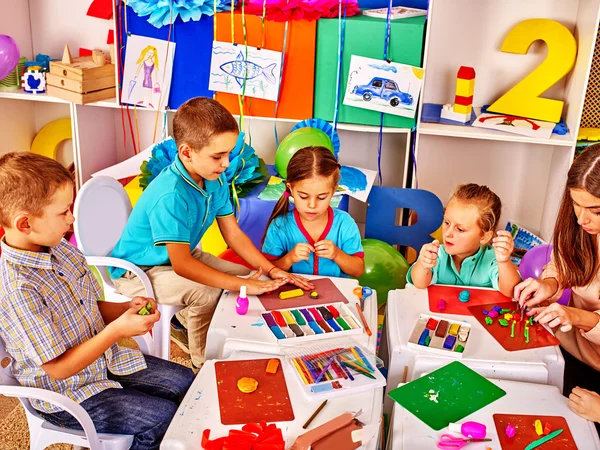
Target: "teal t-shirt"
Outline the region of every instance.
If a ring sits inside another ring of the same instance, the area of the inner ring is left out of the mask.
[[[110,256],[126,260],[139,266],[153,266],[170,264],[165,243],[189,243],[191,250],[196,248],[202,237],[216,217],[225,217],[233,214],[229,188],[223,173],[217,180],[204,180],[204,189],[200,187],[191,177],[178,157],[173,163],[164,169],[146,188],[132,211],[121,237]],[[120,278],[126,270],[112,267],[108,269],[112,278]]]
[[[439,249],[436,266],[432,270],[433,274],[431,284],[460,285],[464,286],[493,288],[498,290],[498,265],[495,254],[494,248],[490,245],[480,247],[477,253],[464,259],[459,273],[450,255],[446,253],[443,243]],[[407,274],[407,281],[412,283],[412,265]]]

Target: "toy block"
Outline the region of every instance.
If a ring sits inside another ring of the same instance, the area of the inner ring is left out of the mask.
[[[474,87],[475,81],[474,79],[470,80],[461,79],[457,79],[456,91],[456,95],[464,96],[465,97],[469,97],[473,96],[474,92]]]
[[[60,61],[64,64],[71,64],[73,60],[69,49],[67,45],[66,44],[63,52],[62,61]]]
[[[466,66],[461,66],[457,74],[457,78],[464,79],[468,80],[475,79],[476,74],[474,68]]]
[[[458,95],[456,95],[455,98],[455,104],[467,106],[471,106],[473,102],[473,97],[465,97]]]
[[[454,104],[453,111],[456,113],[468,115],[470,115],[472,110],[472,106],[467,106],[458,104]]]
[[[114,98],[116,94],[115,64],[106,64],[106,55],[101,51],[95,50],[91,56],[72,58],[70,63],[65,63],[64,59],[70,58],[69,48],[65,46],[65,54],[62,62],[50,62],[50,71],[47,75],[47,90],[48,94],[74,103],[83,104]]]
[[[468,123],[471,119],[471,114],[465,114],[457,113],[452,109],[452,105],[448,104],[443,105],[440,115],[442,119],[463,123]]]

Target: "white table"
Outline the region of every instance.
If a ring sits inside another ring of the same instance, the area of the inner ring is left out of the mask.
[[[470,415],[458,422],[474,421],[485,424],[487,428],[487,437],[492,439],[492,442],[472,443],[465,447],[470,450],[500,449],[499,440],[492,414],[522,414],[563,416],[566,420],[579,450],[589,450],[600,449],[600,442],[594,424],[578,416],[568,408],[567,400],[555,386],[544,385],[502,380],[490,380],[507,392],[505,396]],[[388,439],[388,450],[410,450],[435,449],[441,435],[448,432],[448,427],[436,432],[407,410],[395,402],[391,432],[392,436]]]
[[[407,382],[419,377],[424,373],[436,370],[454,359],[409,348],[407,344],[409,337],[420,314],[424,313],[470,323],[472,328],[467,347],[460,361],[486,378],[492,378],[550,385],[556,386],[562,393],[563,386],[564,360],[558,346],[510,352],[505,350],[484,328],[475,317],[429,312],[427,289],[418,289],[408,283],[405,289],[390,291],[387,304],[387,341],[389,357],[388,376],[388,386],[397,386],[402,380],[404,367],[408,365]],[[393,402],[386,394],[384,410],[390,414]]]
[[[215,361],[207,361],[195,379],[174,417],[160,446],[161,450],[174,450],[201,449],[202,432],[206,429],[211,429],[210,440],[226,436],[230,429],[241,429],[242,425],[221,425],[217,391],[216,387]],[[357,418],[372,429],[379,430],[381,422],[383,387],[372,390],[330,399],[306,430],[301,429],[303,425],[321,403],[320,401],[307,402],[288,364],[284,362],[281,366],[284,371],[295,418],[293,421],[276,423],[283,433],[287,449],[298,436],[346,412],[355,412],[362,408],[364,412]],[[255,359],[268,358],[267,355],[254,353],[236,352],[228,359]],[[378,448],[379,435],[377,431],[376,436],[360,449],[374,450]]]
[[[249,302],[249,308],[246,315],[238,315],[235,311],[235,303],[238,295],[238,291],[224,291],[220,299],[213,317],[207,334],[206,351],[206,360],[226,358],[235,351],[244,351],[271,354],[282,354],[282,345],[278,343],[275,337],[266,325],[261,315],[265,310],[257,296],[248,296]],[[366,333],[351,336],[358,342],[374,354],[376,349],[377,331],[377,300],[376,293],[374,290],[372,295],[366,300],[364,314],[372,333],[372,337],[368,337]],[[341,278],[329,277],[341,292],[349,300],[348,306],[353,313],[357,315],[354,305],[359,301],[352,291],[359,284],[356,280]],[[325,278],[321,276],[302,275],[310,279]],[[310,341],[306,345],[317,344],[320,341]],[[323,303],[329,303],[325,297]],[[295,343],[289,345],[299,345]]]

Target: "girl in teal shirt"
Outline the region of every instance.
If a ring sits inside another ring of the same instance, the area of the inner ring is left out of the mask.
[[[431,284],[441,284],[480,287],[491,287],[498,290],[508,297],[512,297],[514,288],[521,280],[517,267],[511,263],[510,258],[514,245],[510,232],[503,230],[499,231],[494,235],[501,213],[501,202],[498,196],[487,187],[474,184],[466,184],[458,187],[450,199],[446,208],[442,225],[443,241],[442,245],[436,240],[423,246],[417,260],[410,269],[406,279],[418,288],[424,288]]]

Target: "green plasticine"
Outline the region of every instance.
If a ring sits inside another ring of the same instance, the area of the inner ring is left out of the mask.
[[[524,332],[525,339],[525,343],[529,343],[529,328],[530,327],[526,326]]]
[[[515,326],[516,321],[512,321],[511,330],[510,338],[514,338]]]
[[[485,321],[487,325],[491,325],[493,323],[493,319],[488,316],[486,316]]]
[[[553,432],[548,435],[530,443],[526,448],[525,446],[525,450],[531,450],[538,447],[547,442],[551,440],[555,437],[562,433],[564,431],[561,429]]]
[[[508,326],[508,321],[505,319],[499,319],[498,321],[501,326],[506,327]]]

